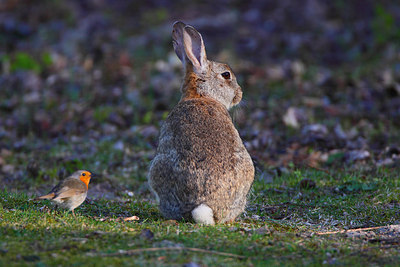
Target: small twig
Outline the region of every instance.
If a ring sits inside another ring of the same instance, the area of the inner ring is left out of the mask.
[[[361,248],[361,249],[356,251],[349,254],[349,256],[360,255],[360,252],[364,252],[364,253],[369,251],[379,249],[384,249],[397,248],[400,246],[396,244],[397,245],[383,245],[368,247]]]
[[[308,163],[305,164],[305,165],[310,168],[320,171],[321,171],[327,174],[331,177],[332,177],[331,173],[327,170],[314,166]]]
[[[374,227],[360,228],[344,230],[333,231],[325,232],[318,232],[315,234],[320,235],[327,235],[332,234],[345,233],[361,231],[366,231],[380,229],[386,227],[397,226],[399,225],[388,225],[386,226],[380,226]]]
[[[315,204],[313,205],[301,203],[285,202],[283,203],[279,203],[268,205],[267,204],[266,208],[271,207],[286,207],[295,206],[305,208],[316,208],[319,206]],[[324,205],[320,207],[336,207],[335,205],[331,204],[324,204]]]
[[[240,258],[242,259],[248,257],[244,256],[230,253],[216,251],[197,248],[185,247],[160,247],[156,248],[146,248],[127,250],[123,250],[118,252],[112,253],[89,253],[89,255],[96,256],[100,255],[101,256],[109,257],[125,255],[131,255],[145,252],[166,251],[184,251],[184,250],[188,251],[204,253],[213,254],[221,256]]]

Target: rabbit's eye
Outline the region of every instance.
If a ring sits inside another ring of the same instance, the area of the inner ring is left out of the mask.
[[[225,72],[221,74],[224,79],[230,79],[231,75],[230,76],[230,72]]]

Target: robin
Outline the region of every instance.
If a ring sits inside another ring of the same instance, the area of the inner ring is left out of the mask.
[[[75,217],[74,210],[76,208],[82,204],[86,198],[88,189],[88,185],[90,181],[92,174],[88,171],[80,170],[75,172],[70,176],[66,178],[59,183],[47,194],[36,198],[35,200],[43,199],[47,199],[52,201],[64,208],[71,210],[74,217]]]

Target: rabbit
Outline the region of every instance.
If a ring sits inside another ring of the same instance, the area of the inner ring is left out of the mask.
[[[211,225],[217,223],[232,222],[244,211],[248,194],[254,179],[254,166],[251,158],[234,126],[228,110],[239,103],[242,97],[242,91],[229,65],[208,60],[201,34],[193,27],[178,21],[173,26],[173,45],[175,52],[184,65],[185,75],[181,90],[182,95],[180,101],[169,114],[161,128],[158,148],[150,166],[148,180],[151,191],[155,194],[162,215],[168,219],[194,221],[195,223]]]

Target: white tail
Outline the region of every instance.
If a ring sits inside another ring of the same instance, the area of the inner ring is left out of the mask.
[[[215,224],[213,216],[213,212],[211,208],[205,204],[201,204],[191,211],[192,217],[196,223],[200,224],[213,225]]]

